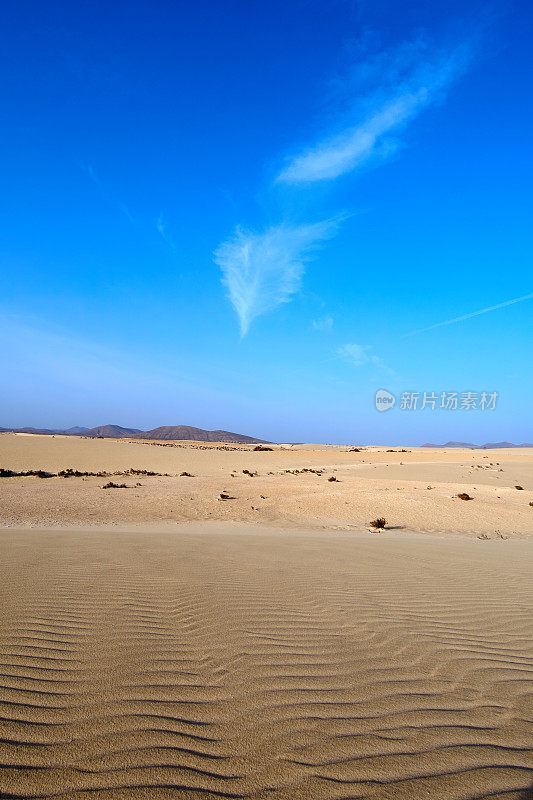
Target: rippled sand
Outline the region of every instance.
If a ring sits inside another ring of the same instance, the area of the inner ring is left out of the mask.
[[[0,609],[0,796],[4,798],[48,798],[106,800],[245,798],[279,800],[375,798],[450,800],[526,798],[533,779],[531,708],[527,693],[532,676],[531,540],[492,540],[395,534],[311,533],[195,524],[169,531],[8,530],[0,533],[2,597]]]

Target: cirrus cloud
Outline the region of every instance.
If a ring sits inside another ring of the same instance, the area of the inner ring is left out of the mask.
[[[426,107],[442,98],[451,84],[464,71],[470,57],[470,48],[465,42],[449,50],[437,51],[428,56],[428,44],[418,41],[404,43],[391,52],[379,54],[373,58],[357,65],[351,80],[346,81],[345,92],[361,90],[339,129],[326,133],[323,139],[292,158],[277,177],[277,182],[297,184],[336,178],[369,162],[386,158],[397,150],[399,143],[389,135],[399,132]]]
[[[341,218],[337,217],[311,224],[295,225],[283,224],[271,227],[260,233],[254,232],[238,227],[234,235],[220,245],[214,254],[214,260],[221,269],[230,300],[239,318],[241,337],[247,334],[252,320],[283,303],[289,302],[293,294],[299,289],[305,265],[322,242],[336,234]]]

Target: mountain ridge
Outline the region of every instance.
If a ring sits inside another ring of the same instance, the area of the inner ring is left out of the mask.
[[[472,443],[464,442],[450,441],[444,444],[440,444],[426,443],[420,446],[430,448],[459,448],[482,449],[497,449],[510,448],[533,447],[532,443],[514,444],[506,441],[494,443],[488,443],[480,445]]]
[[[214,442],[235,442],[255,444],[270,443],[265,440],[246,435],[223,430],[215,430],[211,431],[185,425],[169,426],[162,426],[146,431],[134,428],[128,428],[113,424],[107,424],[90,428],[75,426],[68,429],[51,429],[27,427],[17,428],[9,428],[1,427],[0,432],[26,433],[40,435],[68,435],[101,438],[133,438],[153,440],[180,440]]]
[[[271,444],[270,441],[246,435],[219,429],[212,431],[191,426],[180,425],[172,426],[161,426],[145,431],[113,424],[91,427],[73,426],[67,429],[52,429],[29,427],[14,428],[8,427],[0,427],[0,432],[28,433],[38,435],[58,435],[81,436],[93,438],[127,438],[151,440],[247,443],[252,444]],[[533,448],[533,443],[514,444],[506,441],[481,444],[476,444],[468,442],[449,441],[443,444],[425,443],[420,447],[441,449],[448,448],[464,448],[480,450],[512,448]]]

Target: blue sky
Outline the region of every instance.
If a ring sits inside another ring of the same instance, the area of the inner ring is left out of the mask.
[[[533,13],[528,3],[342,2],[195,2],[38,3],[21,1],[5,8],[1,34],[2,95],[0,228],[2,375],[0,425],[70,426],[115,423],[142,428],[174,423],[233,430],[274,440],[414,444],[426,441],[533,441],[531,353],[533,342],[531,94]],[[498,391],[496,410],[393,410],[377,413],[373,395],[381,387],[392,392]]]

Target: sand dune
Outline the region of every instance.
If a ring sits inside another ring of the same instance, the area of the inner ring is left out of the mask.
[[[408,449],[374,447],[355,452],[347,447],[327,447],[323,445],[277,446],[271,451],[255,451],[251,445],[234,446],[184,442],[167,444],[122,440],[100,440],[69,437],[36,436],[0,433],[0,466],[18,471],[41,469],[56,473],[69,467],[84,471],[123,472],[131,467],[167,474],[163,476],[125,476],[116,481],[125,482],[129,489],[103,491],[104,479],[93,477],[39,479],[35,477],[0,478],[0,525],[30,525],[167,524],[198,520],[248,522],[253,524],[322,529],[365,529],[372,518],[383,517],[397,530],[482,536],[530,537],[533,532],[533,449],[491,451]],[[465,503],[456,496],[464,491],[475,499]],[[219,502],[221,491],[233,498],[227,502]],[[179,477],[185,471],[194,477]]]
[[[2,797],[109,800],[239,798],[290,800],[341,798],[464,800],[471,798],[519,800],[533,781],[531,706],[527,693],[532,675],[530,541],[494,541],[384,534],[278,532],[190,525],[172,532],[46,531],[4,531],[0,536],[2,599],[0,614],[0,748]]]
[[[533,674],[531,567],[533,551],[533,453],[529,450],[480,451],[374,447],[353,453],[350,448],[303,445],[256,452],[252,447],[0,434],[0,466],[10,470],[105,472],[107,477],[0,477],[0,765],[0,798],[77,800],[213,800],[218,797],[254,800],[481,800],[525,800],[533,785],[531,681]],[[368,522],[379,515],[390,521],[385,532],[368,533]],[[126,489],[102,489],[110,476]],[[131,468],[159,473],[151,476],[126,473]],[[458,492],[468,492],[472,501],[458,499]]]

